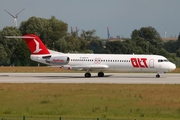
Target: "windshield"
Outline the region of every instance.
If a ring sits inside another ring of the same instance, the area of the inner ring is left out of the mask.
[[[158,62],[170,62],[166,59],[158,59]]]

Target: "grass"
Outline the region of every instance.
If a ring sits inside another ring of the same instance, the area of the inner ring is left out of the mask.
[[[116,119],[121,118],[129,119],[146,120],[175,120],[180,118],[180,85],[167,85],[169,84],[160,85],[136,84],[138,85],[122,84],[24,84],[20,84],[0,83],[0,116],[56,116],[78,118],[112,118]],[[76,72],[78,71],[64,70],[52,67],[0,67],[0,72],[65,72]],[[179,73],[180,69],[178,68],[172,72],[175,73]]]
[[[13,115],[26,116],[30,115],[53,116],[74,117],[105,118],[136,118],[145,120],[157,118],[162,119],[172,119],[180,118],[180,85],[150,85],[146,84],[138,85],[104,84],[8,84],[0,83],[0,115]]]
[[[11,67],[0,67],[0,72],[3,73],[1,72],[6,72],[19,73],[17,72],[23,73],[21,72],[25,73],[23,72],[28,73],[28,72],[31,73],[41,73],[48,72],[52,73],[63,72],[76,72],[73,70],[69,70],[61,69],[57,67],[13,67],[9,66]]]

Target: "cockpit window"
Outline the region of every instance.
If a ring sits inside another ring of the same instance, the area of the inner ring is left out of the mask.
[[[166,59],[158,59],[158,62],[168,62],[168,60]]]
[[[168,62],[169,61],[165,59],[164,62]]]
[[[163,60],[161,59],[159,59],[158,62],[163,62]]]

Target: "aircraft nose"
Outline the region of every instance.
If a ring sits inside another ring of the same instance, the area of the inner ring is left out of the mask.
[[[175,69],[176,69],[176,65],[172,63],[171,64],[169,67],[171,71]]]

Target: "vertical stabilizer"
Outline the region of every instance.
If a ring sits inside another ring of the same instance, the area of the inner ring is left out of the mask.
[[[32,54],[50,54],[50,53],[46,47],[37,35],[31,34],[27,34],[23,36],[23,38],[26,42]]]

